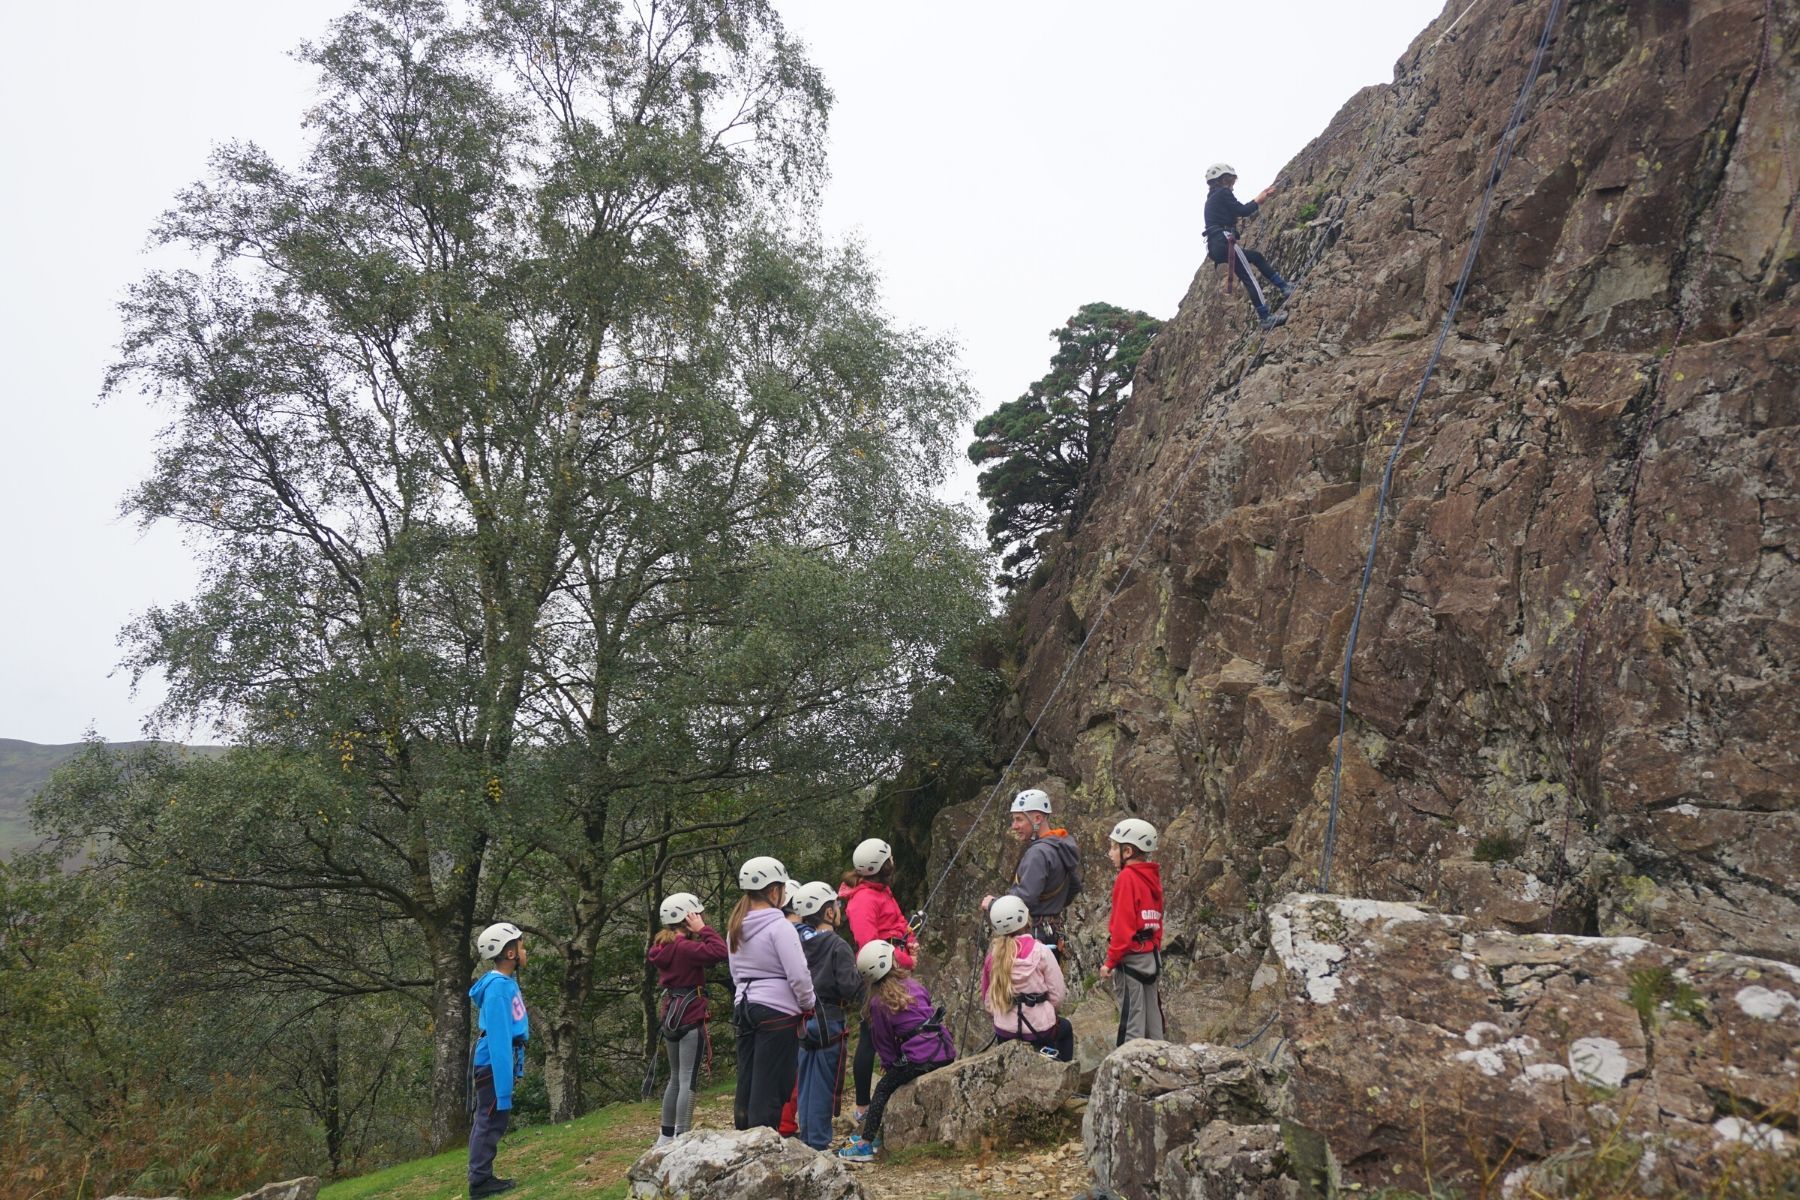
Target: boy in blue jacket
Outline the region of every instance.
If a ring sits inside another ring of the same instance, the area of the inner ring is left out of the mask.
[[[527,959],[520,928],[505,922],[487,927],[477,939],[478,951],[493,967],[472,985],[469,994],[476,1012],[481,1035],[473,1055],[473,1117],[469,1141],[469,1195],[474,1200],[508,1191],[516,1181],[496,1177],[492,1169],[499,1141],[508,1127],[515,1081],[522,1075],[530,1022],[515,975]]]

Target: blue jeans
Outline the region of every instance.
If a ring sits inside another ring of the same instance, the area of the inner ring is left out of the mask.
[[[844,1023],[815,1016],[807,1025],[808,1036],[827,1042],[822,1048],[809,1049],[803,1042],[798,1053],[798,1091],[797,1108],[798,1136],[803,1143],[816,1150],[824,1150],[829,1146],[833,1135],[832,1125],[834,1101],[838,1091],[844,1045],[843,1041]]]

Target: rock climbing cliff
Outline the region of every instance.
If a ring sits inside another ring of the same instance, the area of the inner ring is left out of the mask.
[[[1800,962],[1800,366],[1793,156],[1800,152],[1800,7],[1759,1],[1575,3],[1560,17],[1503,175],[1468,291],[1397,464],[1354,660],[1331,892],[1435,905],[1487,929],[1622,934]],[[1338,683],[1384,465],[1438,335],[1496,153],[1544,24],[1547,2],[1455,0],[1397,63],[1394,83],[1363,90],[1279,173],[1277,193],[1243,231],[1283,271],[1306,270],[1287,326],[1259,339],[1246,302],[1207,263],[1143,362],[1089,510],[1022,608],[1023,633],[1004,750],[1050,705],[1005,789],[1046,786],[1083,848],[1090,883],[1073,910],[1081,973],[1099,965],[1111,876],[1102,839],[1117,816],[1139,814],[1163,828],[1171,1036],[1224,1040],[1261,1022],[1252,984],[1265,948],[1259,906],[1318,886],[1338,725]],[[987,810],[937,902],[929,948],[942,966],[967,957],[973,904],[1011,869],[1003,802]],[[980,811],[985,791],[941,814],[933,840],[933,878]]]

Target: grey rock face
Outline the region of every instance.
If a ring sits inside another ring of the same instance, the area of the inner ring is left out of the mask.
[[[1276,1119],[1278,1092],[1273,1069],[1237,1050],[1205,1044],[1175,1044],[1139,1039],[1122,1045],[1099,1066],[1082,1133],[1091,1168],[1100,1187],[1121,1196],[1162,1200],[1244,1196],[1275,1200],[1297,1193],[1291,1180],[1286,1179],[1286,1157]]]

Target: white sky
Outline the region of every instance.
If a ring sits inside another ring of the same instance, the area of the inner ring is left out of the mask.
[[[1205,165],[1223,158],[1240,169],[1240,195],[1259,191],[1359,86],[1391,80],[1393,63],[1444,0],[1269,0],[1255,12],[1198,0],[909,0],[776,0],[836,92],[825,229],[862,236],[884,274],[890,310],[902,321],[958,335],[984,412],[1015,396],[1046,369],[1050,331],[1086,301],[1103,300],[1170,317],[1203,257],[1199,215]],[[251,138],[291,162],[312,79],[286,52],[348,7],[347,0],[90,2],[10,6],[0,69],[0,411],[13,448],[0,472],[0,558],[9,574],[0,592],[0,737],[68,743],[91,727],[110,739],[134,739],[159,690],[149,683],[134,697],[118,664],[117,631],[146,606],[182,599],[195,579],[185,547],[171,528],[142,532],[116,515],[120,496],[145,471],[158,416],[143,402],[94,400],[119,331],[112,305],[146,268],[145,234],[179,187],[201,176],[210,146],[232,138]],[[973,502],[972,473],[952,485]]]

